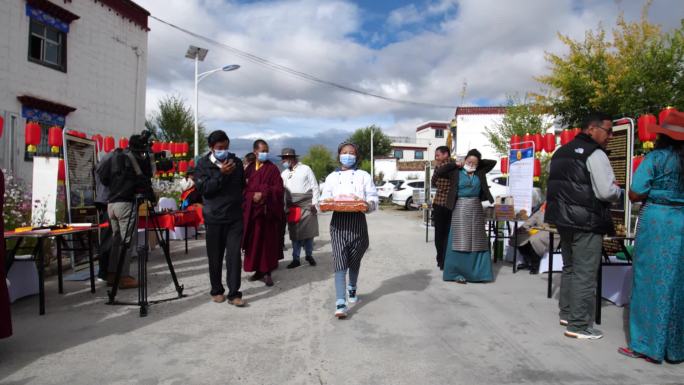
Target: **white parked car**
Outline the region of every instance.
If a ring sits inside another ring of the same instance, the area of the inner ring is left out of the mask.
[[[412,209],[413,197],[413,191],[417,189],[421,190],[424,189],[424,181],[417,181],[404,181],[401,186],[396,189],[392,195],[392,203],[406,208],[407,209]]]
[[[380,199],[392,200],[392,196],[396,189],[401,186],[405,182],[402,180],[390,180],[388,181],[384,181],[382,185],[376,186],[377,188],[378,195]]]

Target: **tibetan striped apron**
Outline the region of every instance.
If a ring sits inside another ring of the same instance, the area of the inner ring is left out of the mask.
[[[481,201],[479,197],[459,197],[456,202],[452,217],[451,229],[452,233],[452,251],[468,252],[485,251],[489,250],[489,244],[485,230],[485,226],[484,213]]]
[[[336,272],[350,269],[357,270],[360,268],[361,260],[369,245],[367,224],[365,214],[360,212],[334,212],[331,219],[330,228],[333,261]]]

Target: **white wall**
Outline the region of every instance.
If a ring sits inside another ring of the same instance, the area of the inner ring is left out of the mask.
[[[81,17],[71,23],[67,38],[67,73],[56,70],[28,61],[28,41],[29,19],[25,11],[26,0],[1,0],[0,5],[0,113],[5,119],[5,136],[11,136],[8,122],[11,115],[20,117],[17,130],[14,134],[15,149],[14,156],[17,174],[26,181],[31,181],[32,163],[24,161],[24,120],[21,116],[21,105],[16,98],[21,95],[28,95],[78,108],[66,116],[66,127],[85,131],[89,136],[96,133],[118,137],[127,136],[144,129],[147,62],[147,31],[98,3],[92,1],[54,2]],[[6,152],[7,140],[3,140],[0,145],[5,145],[0,150]]]
[[[427,152],[424,160],[433,159],[434,157],[434,153],[437,147],[444,146],[446,145],[448,133],[448,129],[444,129],[444,138],[436,138],[435,135],[436,130],[430,127],[429,127],[416,132],[416,143],[423,145],[427,147]]]
[[[472,115],[457,115],[456,156],[464,156],[470,149],[475,148],[479,150],[484,158],[489,159],[499,159],[499,156],[490,144],[488,140],[484,135],[485,131],[485,127],[493,127],[502,122],[504,115],[500,114]]]

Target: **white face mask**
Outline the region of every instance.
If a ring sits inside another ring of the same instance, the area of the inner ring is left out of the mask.
[[[182,190],[186,190],[192,188],[194,185],[194,181],[191,179],[182,179],[180,182],[180,186]]]
[[[465,166],[464,164],[464,169],[466,172],[471,173],[475,172],[477,168],[467,164]]]

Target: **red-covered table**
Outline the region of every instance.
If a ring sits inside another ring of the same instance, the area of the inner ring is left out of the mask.
[[[184,227],[185,231],[185,253],[188,254],[188,243],[187,230],[190,226],[196,228],[200,225],[201,221],[195,209],[187,209],[189,210],[156,213],[151,216],[140,216],[138,222],[138,228],[141,229],[165,230],[166,234],[166,238],[168,241],[170,231],[175,231],[175,227]]]

